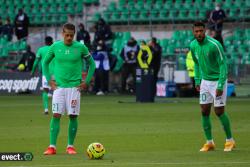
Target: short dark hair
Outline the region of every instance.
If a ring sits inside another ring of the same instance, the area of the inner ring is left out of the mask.
[[[156,37],[152,37],[151,41],[156,44],[157,42],[157,38]]]
[[[63,33],[65,29],[72,30],[75,32],[75,25],[71,23],[65,23],[63,26]]]
[[[45,39],[45,44],[48,45],[52,44],[53,42],[53,38],[50,36],[46,36]]]
[[[193,26],[194,27],[200,27],[201,26],[205,28],[205,24],[201,21],[198,21],[194,23]]]

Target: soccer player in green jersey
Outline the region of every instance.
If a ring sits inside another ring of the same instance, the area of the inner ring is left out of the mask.
[[[95,64],[93,59],[89,52],[87,47],[83,44],[73,40],[75,33],[75,26],[70,23],[66,23],[63,27],[62,32],[63,40],[55,43],[51,45],[45,58],[43,64],[43,71],[45,75],[47,80],[54,91],[52,99],[52,109],[53,115],[50,124],[50,145],[44,153],[45,155],[49,155],[56,154],[56,142],[60,127],[60,120],[62,113],[63,115],[66,110],[69,117],[68,138],[68,145],[65,153],[72,154],[76,154],[76,151],[73,145],[77,130],[78,125],[77,118],[79,114],[80,110],[80,90],[87,88],[94,73],[95,69]],[[89,65],[88,73],[86,79],[82,81],[82,74],[83,60],[84,58]],[[53,60],[54,62],[54,79],[56,80],[51,80],[51,76],[49,74],[49,63]]]
[[[40,62],[41,64],[41,69],[42,67],[42,63],[46,55],[49,48],[49,46],[53,44],[53,38],[49,36],[45,37],[45,46],[39,48],[37,52],[35,61],[32,68],[31,75],[33,76],[35,71],[39,64]],[[42,75],[42,83],[43,91],[42,95],[44,110],[44,114],[48,115],[48,94],[50,87],[44,75]],[[54,62],[50,63],[50,74],[52,74],[53,68],[53,63]]]
[[[200,102],[202,117],[202,124],[207,142],[203,146],[199,151],[206,152],[215,149],[215,145],[212,136],[211,130],[210,111],[213,102],[215,112],[219,119],[224,129],[226,136],[226,141],[224,151],[232,151],[235,146],[235,142],[232,136],[230,125],[230,121],[227,114],[224,110],[224,106],[226,105],[227,85],[227,69],[226,58],[224,54],[223,48],[220,43],[216,40],[206,35],[205,34],[205,24],[201,22],[196,22],[193,26],[193,32],[195,39],[191,42],[190,47],[195,64],[195,80],[196,88],[200,93]]]

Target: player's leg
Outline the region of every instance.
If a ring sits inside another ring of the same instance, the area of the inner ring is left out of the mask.
[[[121,81],[122,79],[121,83],[122,81],[121,89],[121,93],[125,93],[126,92],[127,80],[127,79],[129,75],[129,70],[128,65],[124,64],[126,65],[123,65],[121,75]]]
[[[69,154],[76,154],[76,151],[74,147],[74,142],[76,135],[78,127],[78,124],[77,115],[69,115],[69,120],[68,135],[68,143],[66,152]]]
[[[206,142],[200,150],[200,151],[204,152],[212,150],[214,150],[215,146],[213,141],[212,132],[211,128],[212,129],[210,117],[211,106],[213,101],[213,97],[212,96],[209,92],[208,90],[209,88],[207,84],[207,81],[202,80],[202,82],[200,88],[200,102],[202,118],[202,125],[206,139]]]
[[[77,132],[78,127],[78,123],[77,116],[79,115],[80,109],[80,92],[76,89],[78,88],[67,88],[67,91],[66,96],[67,102],[66,106],[69,117],[68,137],[68,143],[66,151],[69,154],[76,154],[76,151],[74,147],[74,142]]]
[[[42,83],[43,91],[42,95],[44,110],[44,114],[48,114],[48,94],[50,87],[45,77],[46,76],[42,76]]]
[[[65,96],[63,87],[55,90],[52,99],[52,109],[53,115],[50,122],[50,144],[48,148],[44,153],[45,155],[49,155],[56,154],[56,145],[57,139],[60,129],[60,119],[62,114],[64,113],[65,109]]]
[[[222,125],[226,135],[226,141],[224,151],[233,151],[231,150],[235,147],[235,143],[233,138],[232,135],[231,129],[230,120],[227,113],[225,111],[226,100],[227,88],[227,84],[225,84],[224,87],[222,96],[218,97],[214,97],[215,98],[214,103],[214,108],[215,112],[219,119]],[[215,96],[215,94],[213,95]]]
[[[47,88],[43,88],[42,99],[43,99],[44,113],[46,116],[49,112],[48,111],[48,95],[49,89]]]

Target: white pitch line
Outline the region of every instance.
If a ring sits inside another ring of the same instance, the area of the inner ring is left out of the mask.
[[[46,165],[40,165],[22,166],[8,166],[11,167],[62,167],[75,166],[73,167],[80,166],[113,166],[128,165],[139,166],[160,165],[196,165],[206,165],[210,166],[215,165],[226,165],[230,164],[239,165],[241,164],[250,165],[250,162],[196,162],[198,163],[192,162],[164,162],[160,163],[156,162],[142,163],[144,162],[125,163],[121,163],[117,162],[111,163],[112,162],[108,163],[97,163],[93,164],[89,163],[68,164]]]

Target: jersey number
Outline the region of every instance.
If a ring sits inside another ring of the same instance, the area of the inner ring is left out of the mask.
[[[204,101],[202,102],[206,101],[206,98],[207,100],[206,94],[201,94],[201,101]]]
[[[52,111],[58,111],[59,108],[58,105],[59,107],[58,103],[54,103],[52,107]]]

